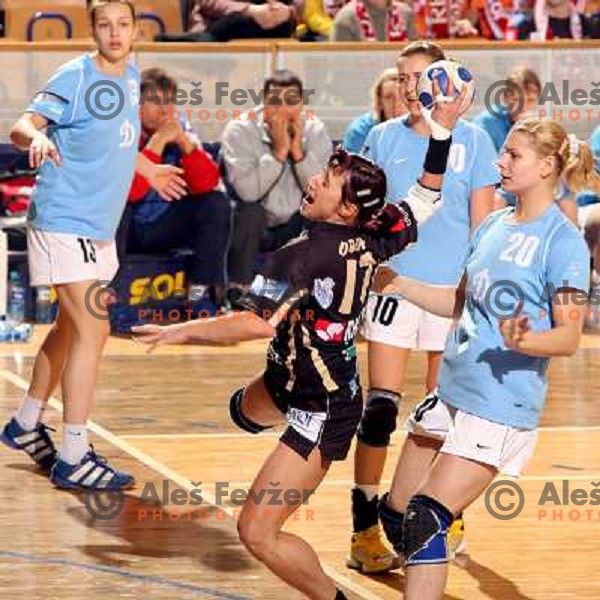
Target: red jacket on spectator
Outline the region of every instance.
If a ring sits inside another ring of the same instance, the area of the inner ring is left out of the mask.
[[[203,150],[199,144],[190,154],[184,154],[175,143],[166,146],[162,157],[146,147],[150,137],[143,133],[140,138],[139,149],[148,159],[157,164],[171,164],[182,168],[184,172],[183,177],[187,184],[189,193],[195,195],[213,191],[219,183],[220,177],[219,168],[207,152]],[[136,172],[130,190],[128,202],[136,203],[142,200],[151,189],[150,185],[144,177]]]

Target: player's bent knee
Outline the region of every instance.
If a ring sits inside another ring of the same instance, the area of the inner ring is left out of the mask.
[[[387,447],[390,443],[391,434],[395,431],[397,425],[398,407],[400,399],[400,395],[392,391],[379,389],[370,389],[366,404],[359,427],[357,437],[360,442],[369,446],[376,447]]]
[[[256,516],[253,516],[252,511],[257,509],[243,510],[237,523],[237,527],[239,539],[249,552],[258,559],[263,560],[269,554],[272,545],[269,536],[265,532]]]
[[[433,564],[444,563],[448,561],[447,537],[448,530],[453,520],[453,515],[448,509],[436,500],[426,495],[416,495],[410,501],[404,518],[403,531],[403,546],[406,565]]]
[[[239,388],[232,396],[230,400],[230,415],[232,420],[240,429],[253,434],[257,434],[271,427],[267,426],[264,426],[257,423],[248,417],[243,413],[242,404],[245,388]]]
[[[404,514],[397,511],[388,505],[388,501],[389,493],[385,493],[382,497],[379,504],[379,518],[383,527],[386,537],[396,552],[400,554],[404,554],[403,539],[403,528]]]

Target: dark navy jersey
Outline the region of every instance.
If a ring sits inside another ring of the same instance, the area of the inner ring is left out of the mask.
[[[319,394],[332,392],[352,382],[357,374],[355,339],[374,273],[378,264],[401,251],[417,238],[416,222],[407,204],[401,202],[394,210],[394,218],[386,229],[385,236],[359,228],[323,222],[314,223],[298,237],[271,255],[261,273],[255,278],[249,291],[240,304],[265,320],[281,317],[268,351],[268,369],[277,376],[284,387],[291,392],[301,390],[303,394]]]

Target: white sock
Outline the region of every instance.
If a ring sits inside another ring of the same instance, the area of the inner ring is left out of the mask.
[[[63,427],[63,436],[59,456],[60,459],[72,465],[78,464],[88,451],[89,447],[87,431],[87,425],[66,424],[66,422]]]
[[[27,394],[25,394],[21,405],[15,415],[16,420],[23,429],[27,431],[32,431],[41,419],[41,416],[46,405],[43,401],[32,397]]]
[[[378,485],[370,485],[356,484],[356,488],[362,491],[365,495],[368,501],[370,501],[378,495],[379,487]]]
[[[188,295],[188,301],[198,301],[202,300],[208,290],[209,286],[200,284],[191,284],[189,288]]]

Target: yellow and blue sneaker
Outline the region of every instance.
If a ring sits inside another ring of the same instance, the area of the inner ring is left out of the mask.
[[[380,526],[377,524],[364,531],[357,532],[352,535],[350,554],[347,559],[346,564],[349,568],[355,569],[365,574],[382,573],[399,568],[401,565],[401,559],[391,550],[385,544]]]
[[[467,543],[465,537],[465,528],[463,516],[461,512],[454,520],[448,530],[447,539],[448,552],[451,558],[453,558],[458,554],[465,554],[467,551]]]

